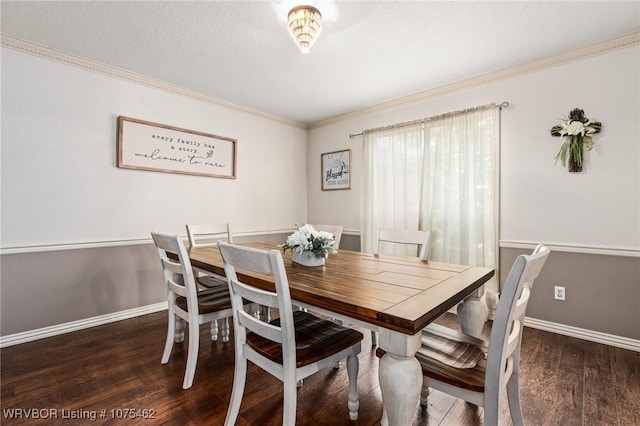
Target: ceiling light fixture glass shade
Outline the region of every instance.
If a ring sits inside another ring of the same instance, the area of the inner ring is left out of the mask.
[[[304,5],[295,7],[290,10],[288,16],[288,27],[291,35],[303,54],[309,53],[310,49],[321,32],[322,28],[322,16],[318,9],[312,6],[308,6]]]

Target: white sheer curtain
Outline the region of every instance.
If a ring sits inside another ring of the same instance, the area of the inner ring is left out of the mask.
[[[431,229],[431,244],[430,259],[444,262],[497,268],[497,225],[498,221],[497,184],[497,158],[499,134],[499,110],[493,106],[470,112],[425,122],[424,177],[421,216],[426,228]],[[498,292],[498,283],[495,279],[485,285],[485,292]]]
[[[499,110],[493,106],[487,106],[427,119],[421,124],[364,133],[361,243],[363,252],[373,252],[377,228],[398,228],[431,230],[431,243],[430,260],[497,268],[497,237],[498,210],[497,159],[499,135]],[[494,293],[498,291],[498,281],[494,279],[485,286],[485,292]],[[398,251],[398,255],[410,254]]]
[[[422,123],[409,126],[364,134],[363,169],[363,186],[361,226],[361,239],[362,251],[373,252],[378,228],[395,228],[418,229],[420,220],[420,199],[422,191],[423,167],[423,153],[424,141]],[[396,244],[394,255],[408,255],[410,249]]]

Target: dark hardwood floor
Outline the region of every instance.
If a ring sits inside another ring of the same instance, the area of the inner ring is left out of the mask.
[[[170,362],[166,365],[160,364],[166,329],[166,311],[1,349],[1,423],[6,425],[67,424],[140,424],[223,425],[232,387],[234,351],[232,343],[211,342],[206,325],[201,327],[200,353],[193,387],[187,391],[181,388],[186,360],[186,342],[175,345]],[[616,348],[532,329],[526,327],[523,340],[521,370],[521,397],[525,420],[527,425],[640,425],[640,353]],[[348,421],[346,368],[324,370],[306,380],[298,392],[297,425],[377,425],[381,416],[382,406],[377,376],[378,359],[370,345],[369,331],[362,330],[365,336],[359,371],[360,411],[357,422]],[[257,426],[280,425],[282,421],[282,387],[279,381],[251,365],[238,424]],[[432,390],[427,411],[416,410],[414,425],[482,425],[482,409]],[[448,314],[437,322],[455,327],[455,316]]]

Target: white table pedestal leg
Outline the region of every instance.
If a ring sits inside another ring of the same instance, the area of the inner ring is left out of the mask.
[[[457,305],[457,311],[458,319],[462,332],[475,337],[480,338],[482,333],[483,328],[488,318],[488,311],[486,305],[477,292]]]
[[[379,367],[379,379],[383,402],[385,415],[381,421],[382,426],[406,426],[411,425],[418,405],[423,379],[420,364],[414,356],[421,344],[421,333],[411,336],[384,329],[381,329],[379,335],[379,347],[387,352],[380,360]]]

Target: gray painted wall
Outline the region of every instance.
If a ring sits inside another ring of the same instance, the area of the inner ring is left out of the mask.
[[[2,293],[0,317],[0,332],[2,336],[84,319],[166,301],[166,294],[161,284],[163,279],[157,254],[152,243],[136,245],[1,255]]]
[[[120,246],[61,250],[1,255],[0,266],[2,273],[2,297],[0,301],[0,335],[5,336],[141,307],[167,301],[160,264],[155,247],[152,243]],[[283,244],[287,233],[234,238],[236,242],[256,241]]]
[[[604,333],[640,340],[640,259],[632,257],[575,253],[552,251],[540,276],[536,281],[528,307],[527,317]],[[530,253],[530,250],[503,248],[500,251],[500,278],[502,286],[517,255]],[[566,287],[566,301],[554,300],[554,289],[556,285]]]

